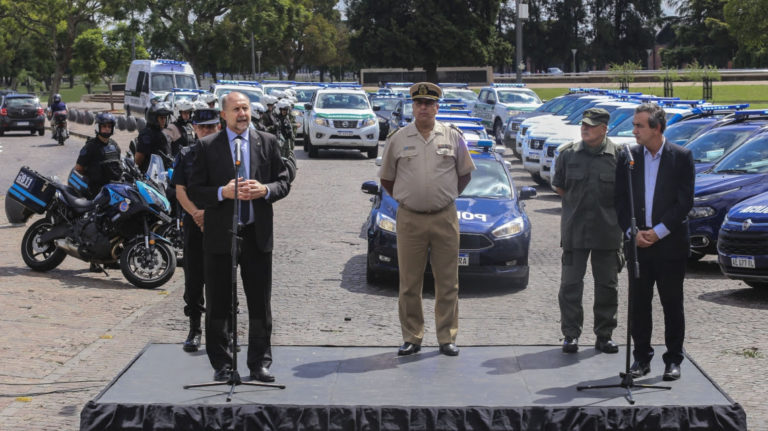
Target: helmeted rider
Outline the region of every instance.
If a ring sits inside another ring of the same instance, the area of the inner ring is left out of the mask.
[[[179,114],[176,120],[164,130],[168,137],[171,143],[171,157],[175,157],[181,148],[191,145],[194,141],[195,135],[191,120],[195,108],[191,100],[183,99],[176,104]]]
[[[252,123],[256,130],[267,132],[266,128],[263,123],[263,118],[266,112],[266,107],[262,103],[258,102],[251,102],[251,117]]]
[[[136,149],[135,162],[141,171],[145,172],[148,167],[150,158],[152,154],[159,154],[163,159],[164,166],[167,168],[171,166],[172,162],[171,155],[171,145],[167,136],[163,131],[168,125],[170,116],[172,111],[168,104],[163,101],[150,107],[146,114],[146,118],[147,126],[139,132]]]
[[[57,93],[52,97],[52,103],[49,108],[50,119],[51,123],[51,128],[55,137],[56,129],[56,119],[57,115],[62,116],[63,114],[64,129],[66,132],[67,128],[67,122],[66,120],[67,108],[66,104],[62,100],[61,95]]]
[[[114,115],[108,112],[102,112],[95,117],[96,131],[96,136],[87,140],[80,152],[74,169],[86,179],[88,184],[88,198],[92,199],[101,189],[107,183],[120,180],[122,173],[120,158],[120,150],[117,144],[111,137],[114,132],[116,121]]]
[[[294,143],[295,139],[291,110],[291,104],[289,100],[285,98],[278,101],[275,108],[277,123],[277,127],[276,134],[281,145],[281,155],[286,158],[293,158]]]
[[[262,116],[262,123],[268,133],[277,134],[277,123],[278,123],[276,115],[274,111],[274,107],[277,102],[277,98],[274,96],[270,94],[263,96],[262,100],[266,107],[266,112]]]

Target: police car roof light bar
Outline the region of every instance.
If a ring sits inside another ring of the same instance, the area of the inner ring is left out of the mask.
[[[187,62],[185,61],[174,60],[166,59],[157,59],[156,62],[164,64],[175,64],[180,65],[187,64]]]
[[[172,88],[171,91],[174,92],[192,92],[201,94],[203,93],[207,93],[207,91],[206,90],[198,89],[192,89],[176,88]]]
[[[439,103],[461,103],[462,101],[461,99],[457,98],[443,98],[438,100]]]
[[[748,103],[742,103],[744,104],[724,105],[707,105],[698,107],[695,109],[702,112],[723,111],[738,110],[742,110],[749,107],[751,105]]]
[[[434,118],[439,121],[450,122],[455,121],[464,122],[468,122],[481,123],[483,119],[476,117],[458,116],[442,115],[438,115]]]
[[[507,87],[508,88],[522,88],[526,86],[526,84],[524,83],[494,83],[493,82],[492,87],[499,88]]]
[[[440,82],[440,83],[436,84],[441,87],[454,88],[467,88],[469,87],[468,83],[454,83],[448,82],[444,83]]]
[[[461,130],[474,131],[480,131],[484,130],[484,126],[480,124],[475,124],[456,122],[458,123],[451,123]]]
[[[437,114],[448,114],[453,115],[466,114],[467,116],[471,115],[471,111],[470,110],[450,109],[439,109]]]
[[[411,82],[387,82],[385,85],[386,88],[398,87],[402,87],[406,86],[409,87],[413,85],[413,83]]]
[[[493,149],[493,141],[488,139],[480,139],[474,144],[478,147],[482,148],[484,152],[489,152],[492,147]]]
[[[768,115],[768,110],[742,110],[734,113],[734,114],[737,118],[740,117],[753,116]]]
[[[231,80],[217,80],[217,84],[241,85],[254,86],[260,86],[260,83],[256,81],[251,81]]]
[[[261,84],[287,84],[294,85],[297,83],[294,81],[272,80],[263,80],[262,79]]]

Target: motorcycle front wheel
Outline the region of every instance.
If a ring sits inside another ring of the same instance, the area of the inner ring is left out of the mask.
[[[158,287],[164,284],[173,276],[176,266],[175,252],[167,245],[163,243],[157,243],[146,248],[143,236],[132,240],[127,243],[120,257],[121,270],[125,278],[132,284],[140,288],[150,289]]]
[[[22,258],[27,266],[36,271],[48,271],[55,268],[65,259],[66,255],[65,251],[57,247],[54,242],[40,243],[40,237],[52,229],[53,225],[48,219],[41,219],[32,224],[25,233],[22,240],[21,249]]]

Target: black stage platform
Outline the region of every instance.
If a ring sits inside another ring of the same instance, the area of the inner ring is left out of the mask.
[[[577,391],[576,386],[621,383],[617,373],[624,369],[625,354],[602,354],[589,347],[574,355],[562,353],[559,346],[500,346],[462,347],[460,356],[453,358],[440,355],[436,348],[424,347],[421,353],[410,357],[396,357],[396,347],[348,347],[274,346],[275,364],[271,370],[286,390],[238,385],[233,400],[225,403],[229,385],[185,390],[182,385],[210,381],[213,372],[204,351],[186,354],[178,344],[149,344],[81,413],[81,430],[263,429],[400,430],[500,430],[504,429],[559,430],[746,430],[746,416],[741,406],[733,401],[689,359],[682,364],[682,380],[671,382],[672,390],[635,389],[635,406],[628,405],[623,388]],[[660,384],[664,366],[659,354],[652,364],[652,373],[635,383]],[[245,345],[238,360],[244,381],[249,379],[245,359]]]

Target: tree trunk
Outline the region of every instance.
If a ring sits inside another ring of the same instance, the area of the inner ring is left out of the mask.
[[[426,73],[426,81],[434,83],[438,83],[438,78],[436,68],[437,70],[437,65],[435,64],[431,64],[427,65],[423,65]]]

